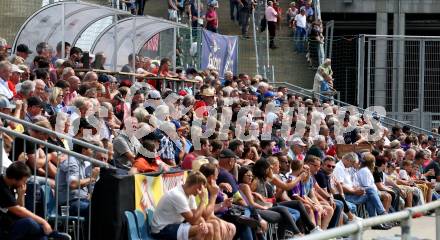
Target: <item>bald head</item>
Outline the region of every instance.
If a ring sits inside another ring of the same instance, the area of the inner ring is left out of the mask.
[[[98,76],[95,72],[89,71],[91,72],[87,72],[84,77],[83,80],[85,82],[94,82],[98,81]]]
[[[67,67],[63,69],[62,76],[62,80],[68,80],[71,76],[75,76],[75,72],[74,72],[73,68],[69,67]]]
[[[70,87],[70,89],[73,93],[73,91],[77,91],[79,88],[81,82],[79,78],[76,76],[72,76],[67,79],[68,83],[69,81]]]

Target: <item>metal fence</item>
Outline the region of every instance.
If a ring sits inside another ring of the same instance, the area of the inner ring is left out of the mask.
[[[42,135],[56,137],[63,139],[93,150],[95,156],[99,153],[106,155],[108,154],[108,150],[104,148],[79,140],[58,132],[0,113],[0,118],[2,122],[6,121],[9,123],[21,124],[25,128],[38,135],[20,133],[12,129],[0,126],[0,150],[4,149],[10,155],[4,156],[4,151],[0,151],[0,172],[3,172],[3,161],[10,159],[13,161],[25,161],[30,165],[33,175],[29,180],[27,184],[27,190],[25,198],[25,207],[29,210],[45,219],[54,226],[54,230],[68,233],[76,239],[90,239],[91,225],[91,206],[90,204],[87,213],[80,213],[80,204],[75,203],[77,200],[71,198],[71,191],[79,190],[82,184],[78,184],[78,189],[72,187],[66,182],[65,197],[60,194],[61,187],[60,182],[61,171],[60,166],[61,162],[67,161],[67,169],[63,169],[65,175],[65,181],[71,177],[71,169],[70,161],[79,161],[80,165],[88,163],[90,167],[115,168],[101,159],[86,156],[57,145],[52,144],[43,138]],[[90,197],[92,193],[91,187],[95,181],[91,180],[87,187],[89,192]],[[34,156],[35,162],[28,163],[30,154]],[[60,197],[66,198],[65,202],[60,202]],[[78,205],[74,207],[70,207],[71,203]],[[18,147],[19,138],[22,144]],[[69,212],[75,212],[78,214],[73,215]]]
[[[394,221],[401,221],[401,240],[408,240],[412,239],[411,228],[413,227],[412,222],[412,217],[414,213],[419,213],[428,211],[435,210],[435,218],[436,240],[440,240],[440,201],[434,201],[434,202],[393,213],[379,216],[358,221],[353,223],[329,230],[319,233],[315,233],[298,239],[305,240],[326,240],[328,239],[342,237],[351,235],[353,240],[359,240],[363,239],[363,231],[367,230],[373,226],[384,223]]]
[[[440,37],[412,36],[389,36],[363,35],[358,40],[358,101],[359,105],[364,107],[373,106],[384,106],[390,117],[413,124],[425,129],[438,128],[440,125],[440,107],[438,99],[440,92],[440,58],[437,53],[440,51]]]
[[[396,126],[406,126],[410,127],[411,131],[417,134],[424,134],[431,135],[438,139],[440,138],[440,134],[432,132],[430,129],[426,129],[416,126],[412,125],[407,122],[398,120],[393,118],[389,116],[378,115],[380,118],[380,122],[385,126],[389,128]],[[284,82],[274,82],[273,84],[276,86],[283,86],[287,87],[290,93],[304,97],[308,97],[310,98],[315,97],[323,98],[327,97],[321,94],[316,93],[309,89],[303,88],[290,83]],[[338,94],[334,96],[333,103],[341,107],[352,107],[356,108],[359,113],[362,114],[366,113],[371,115],[377,113],[370,112],[367,110],[353,105],[340,100],[340,94],[338,91]]]

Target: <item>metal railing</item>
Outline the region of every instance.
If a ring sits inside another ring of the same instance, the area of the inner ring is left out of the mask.
[[[392,127],[397,125],[402,126],[406,126],[410,127],[413,132],[417,133],[421,133],[434,136],[436,138],[440,138],[440,134],[432,132],[428,130],[406,123],[407,122],[397,120],[388,116],[378,115],[382,124],[386,125],[388,127]],[[272,85],[279,86],[286,86],[290,92],[302,96],[313,98],[311,97],[319,97],[328,98],[328,96],[323,95],[319,93],[316,93],[312,90],[303,88],[290,83],[284,82],[276,82]],[[376,114],[367,110],[344,102],[337,99],[333,99],[334,104],[338,105],[341,107],[353,107],[357,109],[359,113],[363,113]]]
[[[21,124],[25,127],[33,129],[43,133],[52,134],[60,138],[63,138],[67,140],[71,141],[76,144],[82,145],[82,146],[90,148],[93,150],[98,151],[104,153],[108,153],[108,150],[104,148],[97,146],[75,138],[65,134],[48,129],[32,123],[0,112],[0,119],[4,119],[10,121]]]
[[[413,214],[418,213],[427,212],[425,211],[435,210],[436,232],[436,240],[440,240],[440,201],[436,201],[423,205],[406,209],[405,210],[389,214],[378,216],[357,221],[357,222],[346,225],[318,233],[314,233],[303,237],[298,239],[305,240],[324,240],[351,235],[353,240],[359,240],[363,239],[362,235],[365,230],[373,226],[393,221],[401,221],[401,240],[407,240],[412,239],[411,236],[412,218]]]
[[[70,209],[71,200],[70,191],[81,189],[81,184],[78,184],[78,189],[72,189],[67,179],[70,179],[70,161],[75,161],[71,157],[81,162],[87,162],[91,164],[91,168],[96,167],[115,169],[115,167],[105,162],[81,154],[50,143],[32,136],[20,133],[6,127],[0,126],[0,166],[3,167],[2,159],[9,157],[3,155],[4,143],[3,133],[13,138],[11,150],[13,155],[19,159],[23,156],[23,161],[29,161],[29,155],[34,155],[35,163],[29,163],[33,175],[29,180],[27,184],[32,186],[27,189],[32,193],[26,195],[25,199],[27,203],[25,207],[44,218],[52,224],[57,231],[59,225],[64,226],[64,232],[68,232],[75,236],[75,239],[90,239],[90,235],[91,227],[90,223],[91,215],[91,204],[89,207],[87,216],[80,216],[80,203],[76,209],[78,214],[74,216],[69,213],[73,209]],[[61,210],[61,215],[59,215],[60,199],[60,165],[62,161],[67,161],[66,177],[66,202],[64,208],[68,209],[65,215]],[[1,119],[10,119],[39,131],[64,137],[68,136],[25,122],[1,115]],[[102,153],[107,154],[107,151],[102,151],[103,149],[94,145],[77,140],[75,143]],[[15,153],[15,145],[18,139],[23,139],[23,151]],[[44,165],[37,167],[37,162],[44,157]],[[42,204],[42,213],[37,206],[37,201]],[[87,229],[87,235],[84,235],[84,229]],[[52,153],[57,154],[54,160]],[[90,197],[93,191],[88,191]],[[93,179],[89,185],[94,184]],[[28,154],[31,149],[34,152]],[[52,160],[48,159],[51,154]],[[37,199],[37,192],[39,192],[39,196]],[[52,151],[49,155],[49,149]],[[31,145],[28,144],[33,144],[33,150]],[[53,167],[56,168],[54,173]],[[55,193],[53,196],[52,189]],[[88,227],[84,226],[88,223]],[[13,157],[12,161],[16,160]]]
[[[359,105],[363,107],[376,106],[384,106],[387,111],[393,113],[393,117],[400,120],[406,120],[412,124],[424,128],[432,128],[431,122],[439,120],[440,108],[438,102],[438,97],[439,93],[437,85],[439,76],[438,69],[440,59],[437,53],[440,49],[440,37],[436,36],[413,36],[391,35],[361,35],[358,39],[358,88],[357,101]],[[406,114],[415,114],[413,118],[409,119],[405,119]]]

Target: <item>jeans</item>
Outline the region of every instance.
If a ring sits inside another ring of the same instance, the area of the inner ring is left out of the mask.
[[[294,220],[295,222],[299,220],[300,216],[300,212],[298,210],[291,208],[287,207],[287,209]]]
[[[22,218],[17,221],[13,224],[9,233],[9,239],[12,240],[47,240],[47,236],[45,235],[42,227],[36,222],[33,219],[29,218]]]
[[[366,188],[365,190],[365,194],[361,196],[359,196],[348,194],[345,196],[347,201],[348,201],[355,204],[360,204],[365,203],[366,205],[366,209],[369,215],[369,217],[373,217],[377,215],[381,215],[386,212],[385,211],[383,206],[380,200],[380,198],[376,189],[372,188]]]
[[[292,201],[287,201],[278,203],[278,205],[282,206],[286,206],[286,207],[298,210],[300,214],[300,217],[298,221],[298,224],[302,226],[306,232],[306,233],[311,231],[312,230],[316,227],[310,218],[303,204],[299,201],[295,200],[290,200]]]
[[[239,12],[240,12],[240,19],[241,29],[242,35],[246,35],[248,32],[249,25],[250,19],[250,10],[246,8],[242,8]]]
[[[356,213],[356,209],[357,209],[356,205],[350,202],[346,201],[345,197],[339,194],[334,194],[334,198],[341,201],[343,203],[344,209],[343,208],[344,213],[353,212],[351,213]]]
[[[136,3],[138,7],[138,10],[137,15],[141,15],[142,16],[144,15],[144,11],[146,0],[136,0]]]
[[[69,204],[70,206],[69,211],[69,215],[72,216],[78,216],[78,206],[79,208],[79,214],[80,216],[85,218],[88,219],[89,213],[89,211],[90,201],[86,199],[72,199]]]
[[[338,200],[335,199],[334,201],[336,206],[335,207],[333,215],[329,223],[328,229],[329,228],[333,228],[337,226],[339,222],[341,216],[342,210],[343,212],[344,205],[342,201]]]
[[[305,49],[304,50],[304,46],[306,35],[306,29],[297,26],[296,28],[295,35],[296,47],[296,51],[299,53],[304,53]]]
[[[236,20],[239,21],[239,7],[238,0],[230,0],[230,17],[232,21]],[[236,13],[234,17],[234,12]]]

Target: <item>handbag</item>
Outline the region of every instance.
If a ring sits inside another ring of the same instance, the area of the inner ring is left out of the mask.
[[[261,20],[260,25],[260,31],[263,32],[266,30],[267,22],[265,17],[264,16]]]

